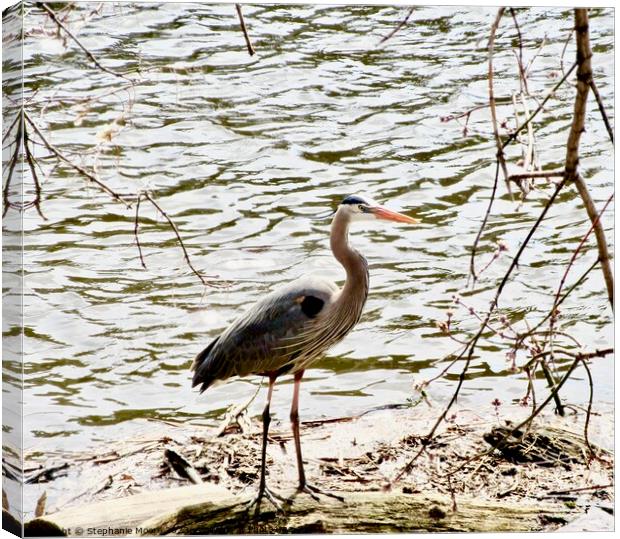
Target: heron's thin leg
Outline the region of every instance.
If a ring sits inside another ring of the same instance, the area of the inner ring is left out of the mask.
[[[303,465],[303,461],[301,449],[298,406],[299,408],[299,396],[300,384],[304,373],[303,369],[294,374],[294,389],[290,417],[294,439],[299,477],[299,489],[302,490],[306,483],[305,473]]]
[[[270,406],[276,375],[270,375],[266,406],[263,411],[262,417],[263,427],[260,479],[257,497],[248,505],[248,509],[255,505],[256,507],[256,514],[258,514],[262,497],[265,496],[278,510],[282,510],[282,506],[276,499],[284,500],[284,498],[268,489],[266,485],[266,456],[269,426],[271,421],[270,412]]]
[[[294,374],[294,389],[290,417],[293,431],[299,477],[299,481],[298,492],[304,492],[308,494],[317,501],[320,500],[316,494],[322,494],[339,500],[344,501],[342,497],[322,490],[307,483],[303,463],[301,448],[298,407],[299,409],[299,393],[300,385],[304,372],[302,369]]]
[[[266,486],[266,456],[268,433],[271,420],[270,413],[270,404],[273,392],[273,389],[275,381],[275,376],[269,376],[269,382],[267,400],[262,416],[263,429],[262,438],[261,467],[259,489],[259,493],[264,491]]]

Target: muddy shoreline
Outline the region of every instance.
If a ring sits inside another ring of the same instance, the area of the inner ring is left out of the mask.
[[[515,462],[496,450],[486,455],[468,460],[491,448],[484,438],[493,427],[503,426],[527,416],[527,411],[517,407],[502,415],[484,417],[471,410],[455,408],[429,445],[425,439],[439,412],[435,406],[397,407],[370,411],[359,417],[332,418],[302,423],[302,440],[308,480],[335,493],[381,492],[407,463],[423,448],[411,471],[391,487],[391,492],[418,495],[437,495],[450,497],[452,511],[459,511],[459,500],[475,499],[479,501],[513,504],[549,503],[571,511],[571,518],[541,518],[539,530],[555,530],[595,510],[600,520],[589,525],[601,530],[609,529],[610,523],[599,516],[613,511],[613,418],[610,413],[593,416],[589,425],[589,441],[596,450],[599,458],[556,458],[555,462],[533,458],[528,462]],[[101,501],[193,484],[174,469],[166,455],[176,454],[189,463],[195,473],[194,480],[224,488],[233,495],[247,497],[255,492],[258,475],[261,426],[258,418],[250,418],[242,412],[229,415],[227,422],[218,428],[145,421],[150,434],[138,439],[124,441],[98,450],[27,461],[31,478],[39,478],[31,485],[47,495],[45,514]],[[287,422],[274,421],[268,451],[268,482],[272,489],[286,494],[294,492],[297,479],[292,436]],[[583,439],[583,419],[579,414],[561,418],[549,413],[538,418],[534,429],[555,429],[579,439]]]

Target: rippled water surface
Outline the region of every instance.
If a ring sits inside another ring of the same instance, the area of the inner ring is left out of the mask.
[[[482,313],[493,289],[553,189],[542,181],[522,206],[512,201],[503,185],[480,248],[479,269],[488,262],[501,239],[509,250],[484,272],[475,290],[466,289],[470,248],[487,206],[494,177],[494,142],[487,109],[474,112],[464,135],[464,120],[445,122],[442,118],[488,102],[486,43],[495,8],[417,8],[404,28],[383,46],[377,43],[403,19],[409,9],[384,6],[245,6],[244,11],[257,56],[248,56],[233,5],[177,4],[106,4],[93,14],[96,4],[80,3],[69,19],[81,41],[109,69],[131,72],[136,85],[96,69],[74,43],[57,39],[50,21],[33,7],[26,16],[26,93],[35,96],[27,108],[57,146],[86,167],[97,166],[102,179],[123,194],[147,188],[177,224],[194,264],[203,272],[230,281],[228,288],[204,287],[187,268],[181,250],[166,222],[144,203],[141,208],[140,235],[147,270],[142,268],[134,238],[134,213],[91,186],[67,166],[43,159],[43,221],[33,209],[26,212],[25,449],[39,451],[74,448],[129,436],[145,426],[137,417],[215,424],[230,404],[245,402],[255,390],[260,378],[233,380],[200,396],[190,390],[189,366],[194,356],[251,302],[302,273],[317,272],[342,281],[343,272],[328,250],[329,221],[312,218],[333,207],[347,194],[361,192],[423,221],[417,227],[374,223],[354,226],[352,242],[370,260],[371,290],[364,316],[353,332],[307,372],[300,405],[303,419],[350,414],[413,397],[413,384],[438,374],[447,365],[441,359],[459,346],[435,327],[452,308],[457,331],[476,330],[476,317],[452,303],[452,294],[464,292],[464,301]],[[549,307],[567,262],[589,225],[578,195],[568,187],[536,235],[499,306],[514,320],[538,321]],[[530,92],[540,99],[561,77],[560,55],[572,23],[571,11],[555,9],[517,10],[527,62],[536,55],[529,78]],[[587,350],[612,344],[612,321],[602,278],[597,270],[563,307],[562,329],[573,334]],[[510,375],[505,348],[485,340],[463,391],[464,402],[484,408],[494,399],[520,399],[526,390],[522,375]],[[592,100],[582,147],[582,169],[599,208],[613,190],[612,146]],[[535,126],[540,159],[545,168],[562,167],[575,87],[565,84]],[[590,13],[595,76],[613,124],[613,13],[609,10]],[[519,89],[513,46],[518,43],[510,16],[501,21],[496,59],[496,95],[506,98]],[[613,401],[612,358],[592,362],[599,403]],[[457,374],[449,374],[430,387],[439,411],[453,390]],[[292,388],[286,377],[274,394],[274,413],[285,420]],[[573,402],[587,401],[587,387],[580,372],[567,388]],[[575,279],[597,258],[592,241],[571,274]],[[498,110],[511,128],[513,109],[510,102]],[[122,116],[110,141],[104,136],[112,121]],[[575,54],[572,40],[563,61],[566,69]],[[521,148],[508,150],[514,168]],[[604,220],[611,240],[613,211]],[[256,414],[262,408],[262,395],[250,408]]]

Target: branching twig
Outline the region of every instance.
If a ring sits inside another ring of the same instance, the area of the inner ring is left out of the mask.
[[[598,257],[590,266],[572,285],[555,304],[556,310],[577,287],[581,285],[594,268],[598,265],[599,262]],[[526,338],[533,334],[552,316],[555,310],[551,309],[547,313],[535,326],[519,336],[515,345],[518,349]]]
[[[26,111],[24,111],[24,116],[26,120],[32,127],[47,149],[59,159],[73,168],[86,178],[95,184],[114,199],[123,203],[126,207],[131,208],[131,204],[122,196],[107,185],[97,177],[82,167],[74,163],[69,159],[58,149],[52,144],[51,144]]]
[[[601,217],[614,197],[614,193],[612,193],[606,202],[587,232],[583,237],[574,252],[570,260],[560,281],[551,312],[556,310],[559,302],[559,298],[568,275],[576,259],[588,238],[599,222]]]
[[[65,25],[62,21],[60,21],[53,10],[45,3],[39,3],[42,8],[58,26],[60,28],[81,48],[88,57],[99,69],[112,75],[128,80],[131,80],[124,75],[116,72],[114,70],[107,68],[101,64],[98,60],[80,41]]]
[[[554,95],[556,91],[567,79],[577,66],[577,62],[576,61],[560,80],[545,97],[536,109],[517,130],[509,135],[502,145],[502,149],[505,149],[518,135],[538,114],[543,108],[547,101]]]

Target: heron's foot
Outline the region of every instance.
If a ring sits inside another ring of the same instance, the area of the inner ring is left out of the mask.
[[[292,497],[295,497],[301,493],[305,493],[312,497],[316,501],[320,501],[319,495],[330,497],[336,499],[341,502],[345,501],[343,497],[333,493],[326,491],[307,483],[302,483],[298,488],[296,494]]]
[[[287,502],[286,498],[264,486],[263,488],[260,488],[256,498],[247,503],[246,510],[248,513],[254,508],[255,517],[260,513],[260,508],[263,497],[265,497],[275,508],[279,512],[284,512],[284,504]]]

